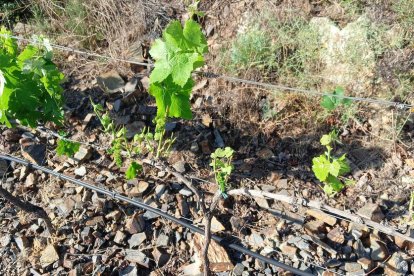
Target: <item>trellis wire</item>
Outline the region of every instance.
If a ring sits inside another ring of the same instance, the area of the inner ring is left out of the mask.
[[[338,95],[313,90],[309,90],[274,84],[261,82],[213,73],[214,72],[195,71],[195,73],[207,78],[212,78],[221,79],[235,83],[240,83],[263,87],[272,90],[276,90],[292,92],[313,96],[324,97],[324,96],[342,99],[347,99],[358,102],[363,102],[385,106],[393,107],[399,110],[406,110],[413,111],[414,105],[380,99]],[[120,58],[77,49],[52,43],[48,44],[53,48],[63,51],[70,52],[82,55],[94,57],[121,62],[143,66],[154,67],[154,64],[147,63],[134,60]],[[5,36],[13,38],[17,40],[29,43],[39,43],[39,41],[35,39],[29,39],[17,36],[3,34],[0,36]]]

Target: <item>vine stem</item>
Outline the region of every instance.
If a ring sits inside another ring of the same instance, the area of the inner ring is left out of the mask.
[[[50,219],[44,209],[38,206],[34,205],[29,202],[25,202],[14,196],[9,192],[7,190],[0,186],[0,196],[4,198],[18,208],[27,213],[33,214],[36,218],[40,218],[44,220],[47,230],[52,234],[55,232],[52,224]]]
[[[202,254],[204,269],[204,276],[210,276],[211,272],[210,271],[210,264],[208,256],[208,251],[211,241],[211,223],[213,216],[215,210],[219,202],[221,197],[221,193],[219,189],[215,194],[212,200],[212,202],[208,211],[205,215],[205,236],[204,234],[205,240]]]
[[[220,189],[216,192],[213,198],[209,209],[207,209],[204,196],[202,196],[198,189],[194,186],[192,182],[186,178],[181,174],[177,172],[173,169],[167,163],[163,162],[155,162],[151,160],[145,159],[141,162],[153,166],[168,173],[172,174],[175,178],[189,188],[195,195],[200,205],[201,210],[205,219],[205,240],[202,255],[204,271],[204,275],[207,276],[211,275],[210,268],[210,263],[208,257],[208,249],[211,242],[211,223],[213,216],[214,211],[218,205],[221,195]]]

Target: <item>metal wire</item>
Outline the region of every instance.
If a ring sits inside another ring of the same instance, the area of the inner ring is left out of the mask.
[[[235,83],[240,83],[263,87],[272,90],[278,90],[288,92],[293,92],[313,96],[324,97],[324,96],[342,99],[348,99],[354,101],[393,107],[399,110],[408,110],[413,112],[414,105],[380,99],[358,97],[339,95],[311,90],[289,87],[287,86],[261,82],[234,77],[218,74],[211,72],[199,71],[195,71],[195,73],[207,78],[214,78],[221,79]],[[82,55],[100,58],[104,59],[150,67],[154,67],[153,64],[132,60],[119,58],[87,51],[80,50],[73,48],[52,43],[50,43],[50,47],[63,51],[75,53]],[[40,43],[34,39],[29,39],[16,36],[2,34],[1,36],[11,38],[29,43]]]
[[[165,212],[143,203],[121,195],[119,193],[87,183],[71,177],[61,174],[42,166],[37,165],[22,159],[7,155],[0,154],[0,159],[18,163],[33,169],[39,170],[63,180],[73,183],[101,194],[109,196],[114,199],[125,202],[140,208],[151,212],[161,216],[171,221],[189,229],[194,232],[204,235],[204,230],[175,217]],[[314,274],[305,272],[280,262],[274,259],[266,257],[236,244],[231,243],[216,235],[212,234],[211,238],[223,246],[234,250],[262,261],[266,263],[274,265],[283,269],[299,275],[309,276]]]

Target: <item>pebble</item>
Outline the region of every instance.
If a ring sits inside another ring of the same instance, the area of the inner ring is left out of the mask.
[[[328,268],[332,268],[341,266],[342,264],[342,262],[335,258],[331,259],[329,259],[325,264]]]
[[[158,185],[157,185],[155,189],[155,195],[158,199],[163,195],[166,190],[166,185],[162,184]]]
[[[124,232],[122,231],[117,231],[114,238],[114,242],[118,244],[123,244],[124,239],[125,241],[126,236]]]
[[[170,254],[169,254],[163,249],[159,248],[155,248],[152,253],[153,256],[155,261],[156,261],[157,267],[162,267],[168,262],[170,258]]]
[[[361,265],[364,270],[370,270],[373,266],[373,261],[367,258],[359,258],[357,262]]]
[[[267,148],[264,148],[262,149],[255,154],[260,158],[265,159],[269,159],[273,157],[274,155],[273,151]]]
[[[126,125],[125,127],[126,129],[126,137],[127,139],[131,139],[137,134],[141,133],[144,127],[146,127],[145,123],[141,121],[135,121],[131,123]]]
[[[83,166],[80,167],[76,169],[75,169],[74,173],[75,171],[75,175],[82,177],[84,177],[87,173],[86,168]]]
[[[149,265],[150,261],[148,257],[145,254],[138,250],[128,249],[126,249],[125,252],[125,259],[130,262],[136,263],[144,267],[149,268]]]
[[[27,177],[25,181],[25,186],[27,187],[31,187],[37,184],[37,178],[35,174],[31,173],[27,176]]]
[[[111,212],[104,217],[107,219],[111,219],[117,221],[119,220],[122,214],[121,213],[119,210],[116,210]]]
[[[189,197],[193,195],[193,192],[189,189],[185,187],[186,188],[182,188],[179,192],[181,194],[185,196]]]
[[[296,255],[297,251],[297,248],[293,246],[288,245],[285,241],[284,243],[283,243],[278,247],[281,249],[282,253],[286,254],[287,255],[292,256]]]
[[[276,187],[271,185],[263,184],[261,186],[260,184],[260,189],[265,192],[274,192],[276,189]]]
[[[357,272],[362,270],[362,268],[360,264],[355,262],[349,262],[345,263],[345,271],[350,272],[352,273]]]
[[[385,271],[385,275],[395,276],[404,275],[408,274],[409,266],[406,260],[405,260],[400,252],[395,252],[392,256],[386,263],[384,273]]]
[[[249,237],[249,241],[251,246],[254,248],[262,248],[264,245],[264,240],[261,235],[255,232],[253,232]]]
[[[54,245],[50,244],[41,252],[40,263],[42,266],[43,267],[47,266],[59,260],[59,256],[57,251]]]
[[[125,226],[126,231],[130,233],[130,234],[134,234],[139,233],[144,231],[145,227],[145,221],[142,215],[138,215],[136,214],[131,217],[127,219]]]
[[[156,242],[156,246],[163,247],[167,247],[169,243],[169,236],[168,236],[164,234],[160,234],[157,238]]]
[[[310,249],[310,244],[306,241],[302,239],[300,241],[295,244],[295,246],[302,250],[304,250],[309,251]]]
[[[134,185],[128,192],[128,194],[132,197],[140,197],[147,191],[149,187],[149,183],[145,181],[139,181],[138,183],[132,184],[134,182],[130,181],[129,180],[128,185]]]
[[[387,247],[379,241],[373,240],[371,238],[371,252],[370,256],[373,261],[382,261],[386,258],[387,258],[389,254],[388,251]]]
[[[181,161],[179,161],[173,164],[173,168],[178,172],[181,173],[185,173],[186,169],[185,167],[186,163],[187,162]]]
[[[11,235],[9,234],[5,234],[1,236],[0,239],[0,244],[2,247],[6,247],[10,244],[11,240]]]
[[[23,157],[27,159],[31,162],[42,166],[46,163],[47,158],[46,157],[46,145],[42,144],[37,144],[33,142],[24,141],[21,144],[22,153]],[[22,139],[20,140],[24,140],[26,139]]]
[[[288,244],[295,244],[302,240],[303,239],[299,236],[290,236],[287,241]]]
[[[243,219],[238,217],[232,216],[230,219],[230,223],[233,231],[239,230],[242,229],[243,225],[244,225],[244,221]]]
[[[143,243],[147,238],[146,233],[144,232],[140,233],[138,233],[131,236],[131,237],[128,241],[128,243],[131,249],[132,248],[137,247]]]
[[[88,125],[92,120],[95,117],[95,113],[88,113],[85,117],[82,123],[82,131],[84,131],[88,126]]]
[[[254,197],[254,199],[258,206],[265,209],[269,209],[270,207],[268,202],[267,199],[264,198]]]
[[[220,133],[217,129],[214,129],[213,133],[215,138],[215,146],[219,148],[223,148],[225,145],[224,141]]]
[[[26,253],[26,249],[28,248],[29,244],[29,243],[28,239],[24,236],[16,236],[15,235],[14,240],[16,243],[21,252]]]
[[[243,271],[244,271],[245,267],[242,263],[237,263],[234,268],[233,271],[233,273],[237,276],[238,276],[242,275]]]
[[[345,240],[345,239],[342,228],[338,227],[336,227],[327,233],[327,238],[334,243],[341,244],[343,244]]]
[[[184,200],[182,195],[177,194],[176,197],[177,201],[177,205],[181,216],[183,217],[187,217],[189,215],[190,211],[188,204],[186,200]]]
[[[325,223],[330,225],[333,226],[337,223],[337,219],[333,217],[327,215],[323,212],[318,210],[310,209],[309,209],[305,212],[309,215],[319,220],[324,222]]]
[[[384,219],[384,215],[381,210],[381,208],[377,205],[379,204],[370,203],[366,203],[363,207],[359,209],[357,213],[362,217],[369,219],[375,222],[380,222]]]
[[[362,232],[360,230],[356,229],[352,229],[351,232],[351,233],[355,240],[357,240],[361,238],[362,236]]]
[[[81,146],[77,152],[75,154],[73,158],[78,162],[83,162],[89,159],[92,155],[92,151],[87,147]]]
[[[138,270],[136,266],[131,264],[126,267],[120,270],[119,272],[119,276],[137,276],[138,274]]]
[[[353,245],[354,251],[358,257],[359,258],[368,257],[366,258],[370,257],[370,250],[365,248],[361,240],[357,240]]]
[[[119,74],[119,73],[114,70],[112,70],[99,75],[96,79],[97,83],[105,92],[114,93],[115,93],[122,90],[125,86],[125,82]]]
[[[136,87],[138,83],[138,78],[134,77],[132,78],[125,84],[124,91],[126,93],[131,93],[135,91],[136,89]]]
[[[165,130],[166,132],[170,132],[174,131],[177,127],[178,123],[177,125],[177,122],[167,122],[165,126]]]
[[[323,221],[317,220],[311,220],[313,221],[306,222],[304,226],[304,227],[307,232],[308,233],[317,234],[324,233],[326,228]]]
[[[213,217],[211,221],[211,231],[214,233],[220,232],[225,230],[225,228],[222,224],[222,223],[219,222],[216,217]]]
[[[59,211],[63,217],[67,217],[73,210],[75,208],[76,202],[72,197],[67,197],[61,205],[60,203],[58,207],[57,207]]]

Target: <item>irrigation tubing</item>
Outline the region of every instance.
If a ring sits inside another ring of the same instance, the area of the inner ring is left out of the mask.
[[[114,199],[125,202],[145,210],[152,212],[180,225],[189,229],[194,232],[204,235],[204,230],[160,210],[154,208],[148,205],[121,195],[120,194],[79,180],[54,171],[47,168],[16,157],[0,154],[0,159],[21,164],[30,168],[32,168],[54,176],[60,179],[76,184],[80,186],[97,192],[98,193],[112,197]],[[231,243],[216,235],[212,235],[211,238],[215,241],[224,246],[250,256],[266,263],[274,265],[287,271],[289,271],[297,275],[309,276],[314,274],[305,272],[280,262],[274,259],[266,257],[243,247],[233,243]]]

